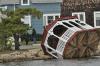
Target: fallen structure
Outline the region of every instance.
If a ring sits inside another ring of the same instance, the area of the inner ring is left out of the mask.
[[[43,34],[43,39],[41,45],[43,50],[45,54],[48,54],[56,58],[73,58],[86,57],[93,56],[95,52],[97,49],[100,39],[99,36],[100,38],[99,33],[100,33],[99,29],[95,28],[94,28],[91,26],[85,23],[81,23],[76,17],[63,17],[65,18],[60,18],[52,22],[47,26],[46,27]]]

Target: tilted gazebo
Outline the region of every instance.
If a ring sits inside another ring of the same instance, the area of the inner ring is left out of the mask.
[[[63,17],[59,18],[59,19],[52,22],[47,26],[46,27],[43,34],[43,37],[41,45],[44,52],[44,53],[52,56],[56,58],[75,58],[86,57],[93,56],[95,52],[96,51],[100,40],[99,35],[100,32],[99,29],[94,28],[86,23],[82,23],[75,17]]]

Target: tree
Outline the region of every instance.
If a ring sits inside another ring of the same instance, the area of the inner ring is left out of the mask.
[[[22,33],[26,32],[26,30],[30,27],[28,25],[23,23],[21,20],[22,17],[23,19],[24,15],[29,15],[30,14],[35,17],[40,18],[42,16],[42,12],[39,11],[35,8],[26,8],[20,9],[22,8],[18,9],[17,9],[14,11],[9,10],[8,12],[8,10],[4,11],[1,10],[1,12],[2,14],[8,16],[6,18],[2,18],[2,20],[0,24],[0,45],[3,49],[7,48],[6,45],[7,47],[6,42],[6,38],[10,36],[11,36],[16,33],[20,34],[24,34]]]

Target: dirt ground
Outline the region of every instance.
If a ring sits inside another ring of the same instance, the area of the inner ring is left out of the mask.
[[[6,50],[5,52],[1,52],[0,55],[0,62],[7,62],[18,61],[22,60],[20,61],[24,60],[22,61],[27,60],[44,60],[52,58],[51,56],[45,55],[44,54],[40,45],[41,44],[35,44],[31,45],[24,45],[20,47],[20,50],[16,51],[15,50],[9,51]]]

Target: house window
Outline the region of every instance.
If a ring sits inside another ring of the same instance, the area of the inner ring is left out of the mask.
[[[7,10],[7,6],[0,6],[0,9],[4,11]]]
[[[53,16],[48,16],[47,20],[48,18],[48,23],[51,23],[53,20],[54,19]]]
[[[24,18],[21,18],[21,21],[25,23],[23,24],[29,24],[27,25],[31,26],[31,15],[25,15]]]
[[[98,28],[99,27],[100,29],[100,12],[94,12],[94,27]]]
[[[58,13],[56,14],[43,14],[43,26],[45,26],[52,22],[54,20],[59,18],[60,16],[60,14]]]
[[[60,16],[55,16],[55,19],[58,19],[59,17]]]
[[[81,22],[85,22],[86,21],[85,16],[85,12],[75,12],[71,14],[73,15],[71,16],[76,16]]]
[[[30,0],[21,0],[21,5],[30,5]]]

